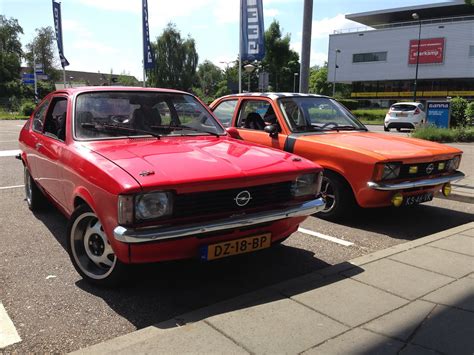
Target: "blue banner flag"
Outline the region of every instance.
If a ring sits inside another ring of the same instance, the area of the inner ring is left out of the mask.
[[[62,35],[61,12],[60,3],[58,3],[53,0],[52,2],[53,8],[54,25],[55,29],[59,55],[60,57],[61,65],[64,69],[64,67],[69,65],[69,63],[65,57],[64,54],[63,42]]]
[[[241,41],[240,55],[242,61],[247,61],[262,60],[265,54],[264,41],[264,24],[262,0],[241,0],[241,25],[240,23],[241,31]]]
[[[147,0],[142,0],[142,18],[143,34],[144,68],[147,69],[153,69],[155,65],[154,62],[154,58],[152,48],[150,43],[149,34],[148,13],[148,9]]]

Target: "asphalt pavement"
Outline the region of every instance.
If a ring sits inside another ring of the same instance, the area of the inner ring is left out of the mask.
[[[134,332],[203,308],[305,276],[334,265],[342,265],[356,258],[422,238],[473,221],[474,204],[438,198],[426,204],[407,209],[358,210],[348,219],[338,225],[311,216],[302,225],[302,230],[294,234],[280,246],[256,253],[204,263],[195,260],[134,267],[134,278],[127,286],[114,290],[99,289],[83,282],[71,265],[65,249],[66,219],[52,207],[34,215],[29,211],[24,200],[21,163],[14,158],[21,121],[0,122],[0,221],[4,227],[0,233],[0,336],[4,328],[12,329],[6,347],[0,342],[0,352],[70,352]],[[466,155],[460,170],[465,169]]]

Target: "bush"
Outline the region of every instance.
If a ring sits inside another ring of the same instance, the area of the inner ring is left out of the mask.
[[[357,118],[361,120],[372,121],[383,121],[388,110],[386,109],[362,109],[358,110],[351,111]]]
[[[21,105],[20,112],[25,116],[30,116],[33,112],[36,106],[33,102],[26,102]]]
[[[433,126],[428,126],[424,127],[421,127],[412,132],[411,137],[416,138],[439,142],[474,142],[474,128],[470,127],[460,127],[452,129],[440,128]]]
[[[474,123],[474,101],[472,101],[468,103],[466,108],[465,111],[465,118],[467,122],[467,125],[473,125]]]
[[[345,99],[338,99],[338,103],[339,102],[344,105],[344,106],[350,110],[356,110],[358,107],[359,103],[357,100]]]
[[[456,97],[451,100],[451,126],[454,127],[459,127],[466,126],[468,125],[468,121],[466,118],[466,114],[465,112],[468,105],[468,101],[465,99],[460,97]]]

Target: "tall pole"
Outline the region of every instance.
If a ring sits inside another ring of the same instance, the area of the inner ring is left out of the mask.
[[[146,34],[145,33],[145,26],[143,26],[143,24],[145,20],[145,11],[143,11],[143,1],[142,3],[142,37],[143,49],[143,53],[145,53],[146,47],[145,49],[146,44],[144,40]],[[142,61],[143,67],[143,87],[146,87],[146,77],[145,60],[145,56]],[[147,10],[148,12],[148,9]]]
[[[340,51],[341,50],[337,49],[335,51],[335,57],[334,72],[332,96],[333,97],[335,96],[335,92],[336,78],[336,72],[338,67],[337,62],[337,56]]]
[[[65,89],[66,87],[66,74],[65,67],[63,67],[63,83]]]
[[[32,47],[33,49],[33,63],[34,81],[34,98],[36,104],[38,101],[37,83],[36,65],[36,59],[35,57],[34,42]]]
[[[239,70],[239,93],[242,93],[242,65],[241,58],[242,52],[241,54],[242,44],[242,15],[243,7],[242,0],[240,0],[239,19],[239,56],[238,60]]]
[[[303,25],[301,58],[300,79],[300,84],[299,88],[301,93],[307,93],[309,86],[309,69],[310,63],[311,41],[312,20],[313,4],[313,0],[304,0],[304,4]]]
[[[415,75],[414,86],[413,97],[413,101],[416,102],[417,98],[417,86],[418,72],[419,64],[420,50],[421,30],[421,20],[418,14],[413,12],[412,16],[414,19],[419,21],[418,41],[417,46],[416,65]]]

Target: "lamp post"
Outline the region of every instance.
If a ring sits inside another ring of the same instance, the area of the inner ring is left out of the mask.
[[[251,64],[248,64],[244,66],[245,71],[248,73],[248,92],[250,92],[250,80],[251,74],[255,69],[256,68],[255,66]]]
[[[293,92],[296,92],[296,84],[297,78],[299,74],[300,73],[294,73],[294,79]]]
[[[420,52],[419,54],[420,48],[421,28],[421,21],[420,17],[417,13],[413,13],[411,17],[415,20],[418,20],[419,24],[418,39],[416,57],[416,62],[415,77],[414,82],[413,97],[413,101],[416,102],[417,96],[417,82],[418,76],[419,60]]]
[[[337,62],[337,57],[338,53],[341,53],[341,51],[340,49],[336,49],[335,52],[335,59],[334,70],[334,74],[332,96],[333,97],[335,96],[335,92],[336,78],[336,72],[338,67]]]

